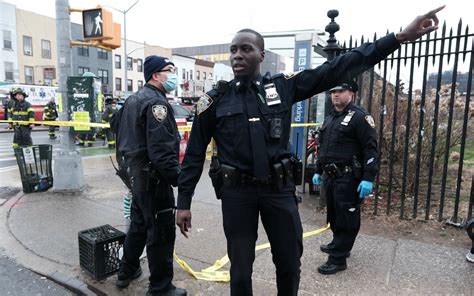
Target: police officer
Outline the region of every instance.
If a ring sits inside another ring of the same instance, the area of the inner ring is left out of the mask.
[[[172,285],[173,273],[173,253],[175,238],[175,202],[172,186],[177,186],[179,171],[178,155],[180,138],[172,109],[166,98],[166,93],[170,93],[175,89],[177,81],[174,64],[166,58],[158,56],[148,56],[144,64],[145,87],[127,99],[123,108],[113,117],[112,125],[117,133],[119,157],[123,157],[125,164],[128,168],[131,179],[133,197],[131,208],[131,224],[124,243],[124,251],[116,285],[120,289],[128,286],[131,280],[135,279],[141,275],[140,258],[145,244],[150,272],[150,282],[147,295],[186,295],[186,291]]]
[[[113,116],[117,111],[117,103],[116,99],[111,98],[107,98],[105,102],[106,103],[106,107],[104,113],[102,114],[102,118],[101,122],[104,123],[110,123],[111,119]],[[107,140],[108,148],[113,149],[115,148],[115,143],[116,143],[114,134],[110,128],[105,128],[104,131]]]
[[[339,84],[344,77],[352,77],[371,67],[398,48],[401,41],[414,40],[437,27],[427,24],[430,19],[437,21],[435,14],[442,7],[418,18],[402,32],[385,36],[372,44],[368,43],[315,69],[305,70],[291,75],[261,76],[260,65],[265,58],[264,41],[260,34],[250,29],[241,30],[235,35],[230,46],[230,61],[236,78],[229,83],[220,85],[200,98],[197,104],[197,115],[194,121],[179,180],[177,224],[185,237],[191,226],[191,200],[202,171],[207,146],[212,138],[216,141],[217,155],[211,163],[210,175],[218,197],[222,199],[223,221],[228,253],[231,263],[231,295],[252,295],[252,267],[255,256],[255,248],[259,215],[268,236],[276,269],[278,295],[297,295],[300,277],[300,258],[302,254],[302,228],[295,195],[295,179],[298,183],[302,179],[294,175],[299,172],[300,164],[294,160],[289,140],[292,105]]]
[[[43,116],[45,121],[55,121],[58,117],[57,107],[55,101],[54,97],[52,97],[49,102],[45,105]],[[52,139],[56,139],[55,130],[56,127],[50,125],[49,128],[48,134],[51,140]]]
[[[319,131],[319,151],[313,183],[317,185],[322,185],[326,194],[327,204],[327,219],[330,224],[334,239],[328,245],[321,245],[320,250],[329,254],[329,260],[317,270],[323,274],[331,274],[347,269],[346,261],[360,228],[360,203],[372,190],[372,183],[376,173],[378,158],[377,141],[374,120],[365,110],[353,103],[358,86],[354,81],[347,81],[330,90],[331,98],[334,108],[323,124]],[[324,178],[321,183],[321,174]]]
[[[17,148],[21,146],[27,146],[32,145],[31,130],[35,124],[31,123],[24,123],[27,122],[31,122],[35,121],[34,111],[31,104],[25,100],[28,96],[21,88],[17,88],[11,92],[15,99],[12,106],[8,118],[14,121],[23,121],[21,122],[17,122],[9,123],[9,128],[13,128],[14,130],[13,148]]]

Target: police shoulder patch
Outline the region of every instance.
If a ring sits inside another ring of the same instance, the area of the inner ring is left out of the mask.
[[[365,118],[366,122],[373,128],[375,128],[375,123],[373,117],[370,115],[366,115]]]
[[[164,105],[156,105],[152,106],[152,111],[153,115],[158,122],[162,122],[166,117],[168,112],[167,107]]]
[[[196,109],[197,115],[199,115],[209,108],[212,104],[213,103],[213,99],[207,94],[202,95],[196,105]]]
[[[298,72],[286,73],[284,74],[284,78],[288,80],[294,77],[300,73],[302,72],[300,71],[296,71]]]

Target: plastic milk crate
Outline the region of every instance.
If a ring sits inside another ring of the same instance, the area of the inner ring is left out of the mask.
[[[108,224],[101,226],[78,232],[80,265],[83,269],[95,279],[99,281],[115,273],[119,270],[120,265],[119,250],[123,245],[125,238],[125,234],[109,225]]]

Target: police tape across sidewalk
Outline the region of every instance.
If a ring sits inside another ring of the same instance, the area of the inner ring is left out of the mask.
[[[22,121],[4,120],[0,120],[0,123],[7,123],[30,124],[42,125],[53,126],[79,127],[83,128],[85,127],[96,128],[104,128],[106,129],[111,127],[108,123],[101,123],[69,121]],[[295,123],[290,125],[292,127],[302,127],[319,126],[319,123]],[[186,126],[178,126],[178,131],[191,131],[191,124]]]
[[[190,274],[197,279],[201,280],[219,282],[230,282],[230,275],[229,271],[219,271],[222,267],[226,265],[229,261],[228,255],[225,256],[215,261],[214,265],[211,266],[200,271],[195,271],[185,262],[178,257],[174,251],[174,258],[177,263],[186,271]],[[330,225],[328,223],[326,226],[313,231],[307,232],[303,234],[303,238],[305,238],[320,234],[329,229]],[[255,251],[261,250],[265,249],[270,248],[270,243],[267,243],[256,246]]]

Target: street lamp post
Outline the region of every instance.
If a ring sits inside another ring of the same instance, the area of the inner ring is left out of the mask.
[[[138,0],[128,8],[124,10],[120,10],[116,8],[110,6],[106,6],[119,12],[123,14],[124,24],[123,23],[124,31],[124,53],[125,57],[124,70],[124,83],[125,89],[128,89],[128,78],[127,74],[128,68],[128,61],[127,46],[127,42],[126,23],[126,16],[127,12],[131,10],[139,1],[140,0]]]

